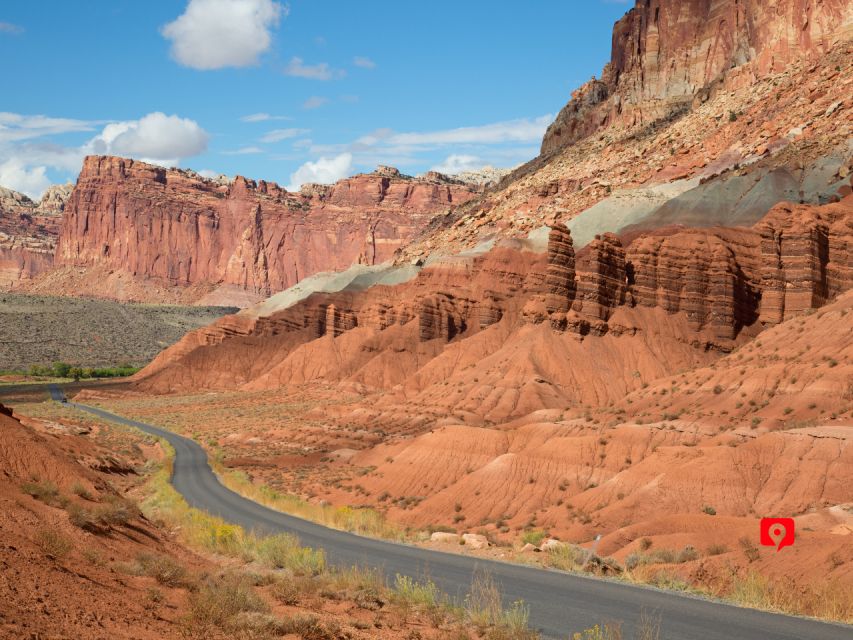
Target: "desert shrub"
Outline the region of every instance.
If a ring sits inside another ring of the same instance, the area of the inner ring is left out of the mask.
[[[141,554],[136,558],[136,562],[139,567],[142,574],[154,578],[159,584],[170,587],[186,586],[188,583],[186,569],[171,557],[163,555]]]
[[[274,584],[271,591],[274,598],[281,603],[287,605],[297,605],[300,599],[300,592],[299,587],[293,577],[289,576],[281,576]]]
[[[522,640],[538,638],[538,634],[528,628],[529,618],[529,608],[521,601],[514,602],[505,610],[503,606],[500,591],[492,576],[485,572],[476,572],[470,590],[464,599],[463,614],[466,620],[485,633],[487,638]]]
[[[63,497],[54,483],[50,481],[45,481],[33,480],[22,484],[21,488],[23,492],[40,501],[51,506],[64,506],[67,502],[67,498]]]
[[[739,543],[745,554],[749,562],[754,562],[760,558],[760,552],[752,540],[745,536],[739,539]]]
[[[713,516],[717,514],[717,512],[715,508],[709,505],[705,505],[702,509],[703,513]]]
[[[535,546],[539,546],[545,538],[545,533],[540,530],[530,530],[524,532],[521,539],[523,544],[531,544]]]
[[[57,560],[61,559],[70,553],[73,549],[73,545],[72,541],[55,530],[47,527],[36,530],[34,541],[39,548],[49,556]]]
[[[80,482],[76,482],[71,489],[72,493],[85,500],[91,501],[93,498],[91,494],[87,488]]]
[[[394,585],[394,594],[395,600],[409,606],[425,611],[442,605],[442,595],[438,588],[431,580],[427,579],[420,581],[415,580],[410,577],[397,574]]]
[[[99,506],[95,511],[95,515],[99,523],[105,526],[122,526],[127,524],[133,519],[139,517],[140,513],[139,508],[133,501],[117,496],[109,496],[105,499],[105,503]]]
[[[661,633],[661,617],[660,613],[649,613],[646,609],[642,609],[640,615],[634,634],[635,640],[659,640]]]
[[[289,632],[289,626],[287,622],[267,613],[252,611],[245,611],[237,614],[228,620],[224,625],[224,629],[234,640],[270,640],[284,635]]]
[[[256,593],[249,580],[237,574],[226,574],[216,577],[210,577],[201,583],[195,592],[190,593],[188,621],[191,627],[199,631],[213,627],[224,628],[238,614],[249,612],[266,613],[268,609],[267,605]]]
[[[622,640],[623,637],[621,629],[621,624],[614,622],[609,622],[598,624],[593,627],[572,635],[572,640]]]
[[[335,640],[336,636],[332,629],[327,629],[319,620],[316,616],[308,614],[298,614],[287,620],[283,621],[283,629],[285,634],[293,634],[304,640]]]
[[[739,576],[734,579],[729,597],[739,604],[750,607],[811,616],[848,623],[853,622],[853,585],[830,580],[824,580],[806,585],[800,585],[789,579],[772,580],[753,571],[743,576]]]
[[[272,568],[281,569],[289,569],[298,575],[318,575],[324,571],[326,566],[325,554],[323,550],[315,550],[300,546],[298,538],[290,534],[285,533],[260,539],[256,543],[256,552],[258,559]]]
[[[698,552],[692,546],[688,546],[683,549],[676,555],[675,562],[678,563],[683,563],[692,561],[697,559],[699,556]]]
[[[715,385],[713,389],[713,393],[716,395],[720,395],[724,390],[722,386],[718,384],[719,385]]]
[[[565,544],[567,545],[560,545],[548,549],[544,557],[545,565],[560,570],[569,571],[573,570],[581,559],[583,559],[584,554],[576,546]]]
[[[651,546],[652,546],[653,542],[651,539],[646,537],[647,538],[642,538],[639,545],[641,550],[644,551],[648,550]]]
[[[724,544],[719,543],[715,543],[708,546],[706,550],[707,555],[712,556],[720,555],[728,552],[728,547]]]
[[[90,531],[96,531],[99,529],[98,524],[98,519],[93,512],[76,504],[70,504],[67,508],[70,523],[79,528]]]

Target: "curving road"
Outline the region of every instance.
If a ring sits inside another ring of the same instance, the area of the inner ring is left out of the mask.
[[[262,532],[293,532],[307,545],[325,550],[331,563],[347,566],[358,565],[380,567],[391,577],[398,573],[417,577],[428,575],[448,594],[462,596],[466,593],[475,569],[485,569],[495,577],[508,601],[523,600],[530,605],[531,624],[548,637],[563,638],[603,621],[622,620],[626,638],[631,638],[641,611],[658,612],[662,620],[662,639],[675,640],[853,640],[853,627],[823,623],[808,619],[772,614],[654,589],[560,572],[479,559],[367,538],[331,529],[264,507],[229,490],[220,483],[209,465],[205,451],[194,441],[148,424],[124,418],[95,407],[69,402],[71,406],[165,439],[175,448],[173,485],[190,504],[251,530]],[[54,399],[65,402],[64,393],[53,386],[50,393]]]

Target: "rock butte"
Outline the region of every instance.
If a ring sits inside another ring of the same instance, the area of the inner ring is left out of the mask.
[[[191,302],[218,290],[206,300],[220,304],[253,302],[295,284],[318,271],[342,269],[356,263],[372,265],[387,260],[405,242],[422,230],[436,213],[472,198],[479,188],[434,172],[412,179],[389,167],[380,167],[376,172],[345,179],[331,186],[306,185],[300,193],[290,193],[274,183],[256,182],[239,176],[231,182],[205,179],[193,172],[167,169],[137,161],[115,157],[87,156],[76,185],[67,202],[52,263],[55,269],[25,288],[44,293],[92,294],[101,296],[158,301],[164,288],[184,289]],[[29,269],[30,277],[49,270],[49,258]]]

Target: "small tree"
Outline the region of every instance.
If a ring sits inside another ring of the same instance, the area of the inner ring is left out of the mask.
[[[69,376],[73,378],[75,381],[79,381],[84,374],[83,370],[79,367],[72,367],[69,372]]]
[[[61,362],[53,362],[53,373],[56,377],[63,378],[69,377],[69,375],[71,368],[69,364]]]

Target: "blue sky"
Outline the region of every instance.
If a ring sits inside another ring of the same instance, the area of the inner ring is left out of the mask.
[[[330,181],[386,163],[413,175],[434,168],[450,172],[484,166],[510,167],[536,156],[543,129],[568,99],[572,90],[600,70],[609,57],[612,25],[631,5],[617,0],[566,1],[514,3],[494,1],[416,2],[301,0],[191,0],[147,2],[124,0],[77,2],[46,1],[6,3],[0,9],[0,56],[6,63],[6,84],[0,104],[0,184],[37,196],[49,184],[75,178],[85,153],[113,153],[215,173],[239,174],[295,187],[306,181]]]

